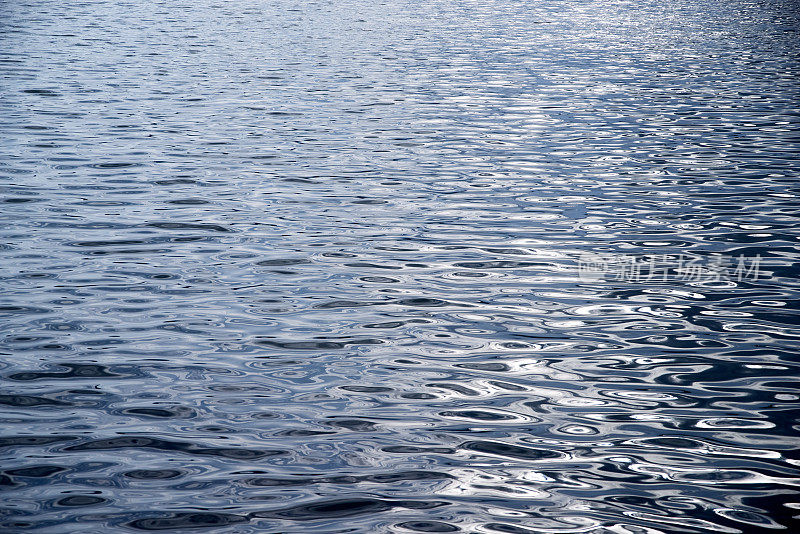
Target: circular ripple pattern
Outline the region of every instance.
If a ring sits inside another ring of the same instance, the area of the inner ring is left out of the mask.
[[[537,534],[767,533],[798,528],[798,334],[800,86],[800,14],[793,0],[499,0],[341,1],[229,0],[111,1],[0,0],[0,122],[0,357],[0,531],[65,533],[162,531],[370,533],[455,532]],[[688,277],[591,279],[579,277],[578,258],[585,254],[636,257],[760,258],[760,270],[749,277],[711,280]]]

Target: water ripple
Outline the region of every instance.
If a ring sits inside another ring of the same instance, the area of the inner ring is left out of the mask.
[[[0,530],[10,532],[177,531],[323,533],[762,533],[796,529],[800,481],[797,433],[800,244],[797,181],[800,14],[792,1],[624,0],[317,2],[61,2],[30,0],[2,4],[0,190]]]

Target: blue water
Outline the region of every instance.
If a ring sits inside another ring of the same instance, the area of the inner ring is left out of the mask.
[[[800,528],[798,307],[800,260],[800,10],[793,0],[354,0],[334,1],[236,0],[104,1],[0,0],[0,531],[67,534],[155,530],[233,533],[388,533],[441,532],[533,534],[788,533]]]

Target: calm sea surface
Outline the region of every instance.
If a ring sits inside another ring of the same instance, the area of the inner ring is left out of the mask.
[[[794,0],[228,0],[110,1],[0,0],[0,531],[66,534],[195,529],[223,533],[351,533],[672,534],[797,532],[800,496],[798,409],[800,289],[800,8]]]

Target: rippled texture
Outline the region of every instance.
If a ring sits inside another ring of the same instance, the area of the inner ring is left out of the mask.
[[[550,0],[290,1],[282,0],[108,1],[0,0],[2,268],[0,531],[69,533],[204,529],[215,532],[332,533],[761,533],[798,528],[798,314],[799,9],[793,0]],[[762,256],[761,277],[742,281],[581,281],[575,259],[586,253]]]

